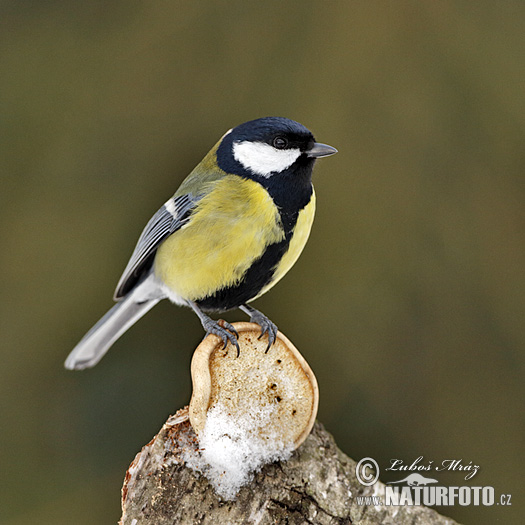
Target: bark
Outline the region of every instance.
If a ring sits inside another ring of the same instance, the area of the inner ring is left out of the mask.
[[[412,524],[416,525],[443,524],[453,525],[455,522],[426,507],[358,505],[357,497],[371,495],[383,495],[384,485],[379,482],[371,487],[362,486],[356,479],[355,462],[338,449],[333,438],[320,423],[316,423],[310,435],[289,460],[266,465],[257,473],[249,484],[243,487],[234,501],[222,501],[205,478],[186,467],[182,458],[185,447],[197,446],[197,439],[187,418],[187,409],[183,409],[169,419],[154,439],[138,454],[127,472],[122,491],[122,510],[121,525],[168,524],[214,525],[233,524],[316,524],[323,525],[348,524],[361,525],[384,524]]]

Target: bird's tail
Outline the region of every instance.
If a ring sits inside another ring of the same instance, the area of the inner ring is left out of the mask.
[[[91,367],[97,364],[117,339],[139,319],[149,311],[163,297],[155,298],[150,298],[137,302],[136,294],[132,292],[109,310],[82,339],[71,352],[65,362],[65,368],[72,370],[79,370]]]

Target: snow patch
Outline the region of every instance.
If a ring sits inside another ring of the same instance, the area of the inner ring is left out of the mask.
[[[212,485],[219,496],[226,500],[234,499],[241,487],[251,481],[255,472],[259,471],[266,463],[289,459],[294,449],[293,442],[285,443],[279,435],[279,429],[276,425],[276,405],[268,404],[260,406],[255,403],[240,416],[233,417],[220,403],[208,410],[205,427],[199,438],[199,449],[189,447],[185,448],[182,458],[189,468],[204,475]]]

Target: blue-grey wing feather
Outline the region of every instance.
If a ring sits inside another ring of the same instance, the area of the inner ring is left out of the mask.
[[[184,194],[171,199],[158,210],[145,227],[139,239],[132,255],[118,283],[114,296],[115,300],[121,299],[133,288],[150,268],[157,248],[165,238],[175,232],[188,222],[192,211],[199,199],[191,194]]]

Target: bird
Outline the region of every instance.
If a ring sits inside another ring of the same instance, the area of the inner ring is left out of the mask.
[[[261,312],[249,304],[272,288],[291,268],[301,253],[309,236],[315,212],[315,194],[312,182],[312,171],[316,160],[337,153],[335,148],[315,141],[313,134],[300,123],[283,117],[263,117],[243,123],[227,131],[186,178],[175,193],[153,216],[144,229],[117,285],[113,299],[117,302],[79,342],[66,359],[65,368],[78,371],[96,365],[117,339],[161,300],[168,299],[177,305],[189,307],[196,313],[206,333],[218,336],[226,347],[229,341],[236,346],[239,355],[238,334],[230,322],[213,320],[209,315],[238,308],[250,316],[250,320],[261,327],[260,338],[267,334],[269,350],[277,335],[277,326]]]

